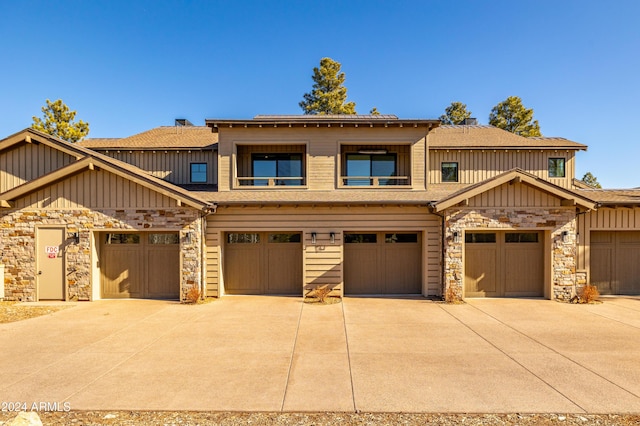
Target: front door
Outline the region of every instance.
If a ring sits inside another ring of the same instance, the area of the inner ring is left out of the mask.
[[[38,228],[36,236],[37,240],[37,274],[38,300],[65,300],[64,287],[64,252],[65,228]]]

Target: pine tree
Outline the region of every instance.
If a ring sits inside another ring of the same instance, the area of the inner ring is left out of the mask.
[[[492,108],[489,118],[489,124],[524,137],[532,137],[541,136],[540,127],[538,121],[533,119],[534,109],[528,109],[523,106],[521,98],[516,96],[512,96]]]
[[[89,132],[89,124],[81,120],[77,122],[73,121],[76,115],[76,111],[71,111],[67,105],[60,99],[52,102],[47,98],[46,105],[41,108],[44,115],[42,119],[33,115],[33,121],[32,128],[49,134],[72,143],[82,140]]]
[[[472,113],[467,110],[466,104],[459,102],[453,102],[445,109],[445,113],[439,117],[441,124],[448,125],[457,125],[463,123],[465,119],[470,118]]]
[[[587,172],[583,177],[581,180],[586,184],[594,188],[600,189],[602,188],[601,184],[597,181],[597,179],[591,172]]]
[[[322,58],[320,62],[320,67],[314,67],[312,78],[314,82],[312,91],[303,95],[304,100],[299,103],[305,114],[356,114],[354,102],[346,102],[347,94],[347,89],[343,86],[345,79],[345,74],[340,72],[341,64],[329,58]]]

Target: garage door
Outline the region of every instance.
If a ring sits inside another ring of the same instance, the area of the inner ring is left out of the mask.
[[[102,298],[150,298],[173,299],[179,298],[180,284],[180,246],[178,233],[102,233],[101,237],[100,265],[102,276]]]
[[[591,231],[591,284],[596,285],[601,294],[612,294],[635,295],[640,294],[640,231]]]
[[[506,232],[466,232],[465,237],[465,297],[535,297],[544,295],[544,285],[543,234],[539,232]]]
[[[374,232],[364,233],[344,232],[344,271],[345,293],[350,294],[422,294],[421,238],[419,232],[396,232]]]
[[[224,254],[224,282],[225,292],[231,294],[302,294],[303,285],[302,264],[302,246],[300,233],[282,232],[271,232],[267,233],[227,233]]]

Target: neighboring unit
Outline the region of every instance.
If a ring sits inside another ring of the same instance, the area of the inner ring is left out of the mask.
[[[587,146],[561,138],[524,138],[488,125],[440,126],[437,120],[401,119],[394,116],[311,115],[307,116],[258,116],[249,120],[208,119],[205,126],[193,126],[185,120],[123,139],[91,139],[73,145],[28,128],[0,142],[0,243],[5,271],[5,298],[12,300],[73,299],[88,300],[119,297],[183,298],[194,285],[209,297],[227,294],[304,294],[319,285],[329,285],[336,295],[418,295],[440,297],[541,297],[568,300],[587,283],[596,284],[602,293],[640,295],[640,190],[591,190],[575,178],[575,154]]]

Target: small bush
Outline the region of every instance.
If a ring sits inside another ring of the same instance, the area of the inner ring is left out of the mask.
[[[198,303],[200,299],[201,293],[199,288],[195,286],[192,286],[187,292],[185,300],[185,303],[194,304]]]
[[[450,286],[450,287],[447,288],[445,296],[445,301],[446,303],[455,304],[459,304],[464,302],[462,300],[456,292],[454,288]]]
[[[320,287],[316,287],[313,292],[314,296],[319,302],[323,304],[326,303],[326,299],[332,290],[329,286],[324,286]]]
[[[596,286],[591,285],[587,285],[583,287],[580,296],[580,303],[592,303],[598,300],[600,295],[598,290]]]

